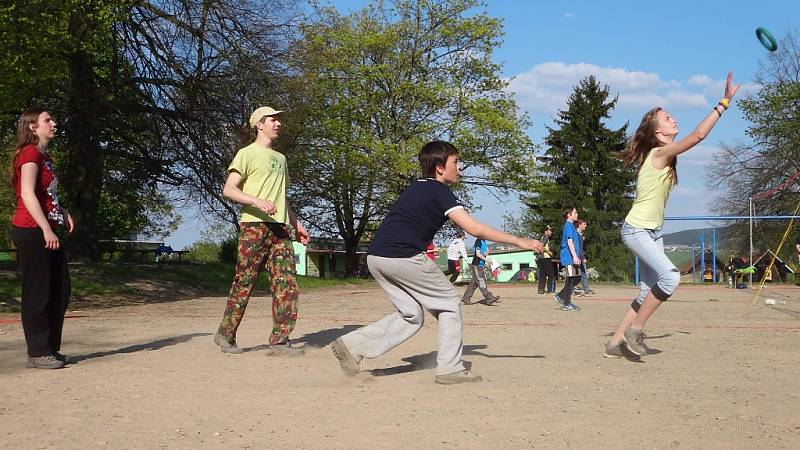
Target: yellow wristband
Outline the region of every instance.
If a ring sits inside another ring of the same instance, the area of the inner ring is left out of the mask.
[[[726,98],[722,98],[719,103],[721,105],[726,109],[728,109],[730,104],[729,99]]]

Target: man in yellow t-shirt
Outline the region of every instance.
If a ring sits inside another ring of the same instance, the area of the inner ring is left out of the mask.
[[[286,192],[289,182],[285,156],[271,148],[272,143],[280,133],[282,112],[268,107],[260,107],[253,112],[249,121],[251,128],[256,129],[256,137],[254,142],[238,151],[228,169],[229,174],[223,190],[224,197],[243,205],[238,246],[238,259],[226,309],[214,340],[223,353],[241,353],[242,349],[236,345],[236,333],[244,314],[250,295],[263,267],[269,268],[273,301],[273,327],[269,342],[269,356],[300,356],[304,349],[290,346],[288,338],[296,323],[299,291],[296,280],[294,254],[288,224],[294,228],[297,240],[306,245],[310,236],[286,201]]]

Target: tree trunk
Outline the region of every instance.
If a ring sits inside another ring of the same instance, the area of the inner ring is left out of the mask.
[[[98,206],[102,185],[102,157],[98,137],[98,124],[97,111],[99,100],[93,70],[91,55],[84,51],[78,51],[68,56],[70,80],[67,105],[68,117],[64,118],[66,132],[69,136],[69,146],[64,163],[63,177],[63,185],[69,200],[68,207],[75,223],[75,230],[69,241],[70,254],[72,258],[95,261],[100,259],[97,218]]]

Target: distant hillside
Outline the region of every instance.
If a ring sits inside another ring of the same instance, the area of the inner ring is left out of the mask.
[[[713,228],[701,228],[681,231],[664,235],[664,245],[691,245],[699,242],[701,234],[705,235],[706,244],[711,245],[712,234]],[[725,228],[717,228],[717,242],[718,246],[722,246],[724,242],[728,240],[728,230]]]

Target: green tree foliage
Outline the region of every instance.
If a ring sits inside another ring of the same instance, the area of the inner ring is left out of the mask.
[[[632,258],[621,243],[619,230],[632,203],[634,172],[624,167],[617,155],[625,146],[627,125],[612,131],[605,124],[617,102],[617,98],[609,99],[609,88],[601,86],[592,75],[579,82],[568,100],[566,109],[558,113],[554,128],[548,127],[548,134],[545,140],[546,150],[540,158],[540,175],[522,201],[528,206],[519,228],[524,232],[540,234],[546,225],[553,227],[555,240],[560,242],[564,207],[574,206],[578,209],[580,217],[588,221],[585,239],[591,266],[597,267],[603,279],[616,280],[629,279],[632,272]]]
[[[291,141],[292,200],[302,216],[317,233],[340,236],[345,242],[350,272],[357,270],[355,251],[365,233],[374,229],[398,194],[419,175],[416,156],[423,143],[433,139],[451,140],[460,150],[466,175],[459,194],[464,198],[473,186],[511,187],[527,176],[532,164],[532,144],[523,130],[530,124],[520,113],[500,74],[501,67],[490,60],[493,50],[501,43],[501,22],[479,11],[479,3],[472,0],[397,1],[387,5],[380,1],[350,15],[342,16],[335,10],[314,5],[318,18],[301,26],[302,37],[293,50],[300,72],[293,85],[293,134]]]
[[[63,130],[52,149],[61,179],[63,195],[78,225],[71,241],[73,256],[99,257],[99,240],[135,234],[162,234],[173,228],[177,219],[170,205],[177,200],[193,198],[203,211],[233,221],[239,209],[221,199],[220,188],[233,152],[247,139],[246,118],[254,107],[277,97],[280,78],[273,75],[286,64],[280,63],[285,43],[289,7],[275,0],[223,0],[212,2],[196,0],[67,0],[56,2],[37,0],[9,0],[0,7],[0,124],[4,135],[13,134],[14,122],[20,111],[30,104],[43,104],[50,108]]]
[[[757,77],[761,89],[756,93],[739,101],[738,106],[750,124],[746,132],[751,142],[725,145],[716,156],[707,184],[720,192],[716,199],[715,210],[722,214],[737,215],[748,215],[749,198],[753,196],[757,215],[788,215],[794,212],[800,200],[800,137],[800,36],[796,31],[784,37],[779,44],[779,50],[770,54]],[[769,248],[775,251],[788,223],[776,221],[758,221],[754,235],[755,252],[763,251]],[[749,254],[749,223],[745,222],[732,225],[732,244],[736,253]],[[794,259],[793,245],[784,245],[783,251],[779,256],[789,261]]]

